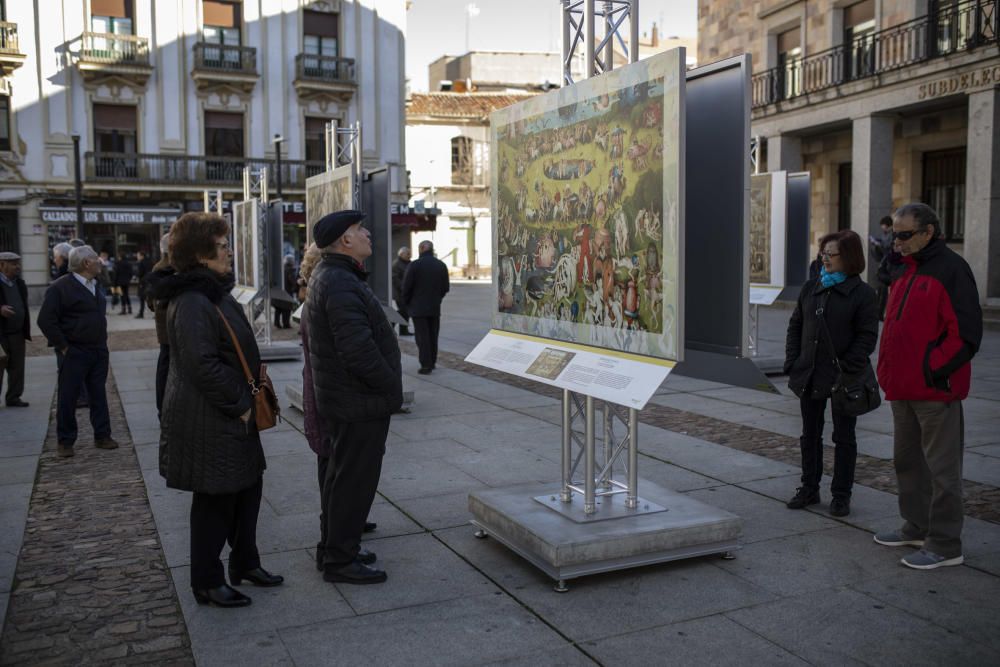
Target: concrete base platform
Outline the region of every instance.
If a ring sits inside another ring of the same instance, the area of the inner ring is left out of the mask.
[[[302,384],[293,382],[286,386],[286,395],[289,400],[290,406],[304,413],[302,391]],[[403,407],[407,408],[413,404],[414,400],[414,391],[403,391]]]
[[[596,522],[577,522],[535,499],[539,496],[550,496],[557,491],[558,483],[536,483],[476,492],[469,495],[469,509],[473,516],[473,525],[514,551],[561,584],[556,590],[564,589],[565,580],[602,572],[618,570],[709,554],[726,554],[739,548],[741,525],[740,517],[641,479],[638,486],[640,491],[639,508],[634,515],[617,516]],[[583,499],[575,495],[571,504],[583,514]],[[659,505],[665,509],[657,512],[641,511],[645,505]]]
[[[260,344],[259,348],[261,360],[265,362],[280,360],[292,360],[297,361],[302,359],[302,351],[301,344],[297,342],[273,342],[269,345]]]
[[[783,375],[784,358],[775,356],[763,356],[750,357],[753,362],[761,372],[768,376],[775,375]]]

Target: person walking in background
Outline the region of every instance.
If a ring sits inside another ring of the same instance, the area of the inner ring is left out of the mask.
[[[801,291],[787,330],[784,372],[789,375],[789,387],[799,397],[803,426],[800,440],[802,473],[801,485],[786,506],[790,509],[801,509],[821,502],[819,487],[823,471],[823,452],[822,437],[826,405],[840,372],[851,375],[859,373],[868,365],[878,337],[878,314],[876,293],[859,278],[865,267],[864,244],[854,231],[846,230],[824,236],[820,241],[822,265],[819,278],[807,281]],[[857,452],[856,417],[842,414],[831,404],[835,451],[830,515],[841,517],[849,515]]]
[[[392,297],[396,304],[397,312],[404,320],[409,321],[409,314],[403,302],[403,283],[406,271],[411,262],[411,251],[409,247],[404,246],[399,248],[396,259],[393,263],[391,276],[392,280]],[[407,324],[399,325],[398,331],[400,336],[407,336],[411,335]]]
[[[441,302],[450,289],[449,275],[446,265],[434,256],[432,241],[423,241],[418,246],[419,258],[411,263],[406,271],[403,284],[403,300],[409,315],[413,320],[420,365],[419,374],[430,374],[436,365],[440,324]]]
[[[144,252],[140,251],[137,254],[137,260],[135,266],[135,270],[137,281],[137,293],[139,305],[139,311],[135,319],[143,319],[146,306],[146,278],[152,269],[152,261]]]
[[[51,346],[61,355],[58,374],[57,399],[57,454],[61,457],[72,457],[78,433],[75,410],[81,387],[86,386],[96,448],[115,449],[119,445],[111,436],[111,426],[106,393],[109,359],[107,340],[106,298],[97,286],[96,279],[101,270],[101,262],[92,248],[86,245],[72,249],[68,263],[70,273],[54,281],[47,290],[37,320],[39,328]]]
[[[154,314],[155,328],[159,351],[156,369],[155,390],[157,413],[161,416],[163,396],[168,373],[170,354],[169,341],[166,329],[166,318],[167,302],[161,298],[159,288],[163,279],[173,275],[175,271],[169,260],[169,240],[170,236],[169,231],[160,238],[160,251],[161,257],[146,278],[148,305]]]
[[[4,372],[7,377],[7,389],[5,401],[7,407],[28,407],[30,404],[20,399],[24,390],[26,341],[30,341],[30,319],[26,284],[20,276],[21,268],[21,257],[14,252],[0,252],[0,346],[7,357],[4,365],[0,365],[0,388],[2,388]]]
[[[291,316],[293,309],[294,303],[284,300],[272,299],[272,305],[274,312],[274,327],[286,329],[291,328]],[[289,296],[294,299],[295,295],[294,289],[295,277],[294,259],[291,255],[287,255],[283,258],[282,271],[282,286]],[[289,282],[289,272],[291,272],[291,282]]]
[[[304,420],[303,429],[308,444],[317,457],[318,482],[321,498],[331,453],[331,442],[325,434],[318,407],[316,403],[309,344],[308,311],[303,309],[300,325],[300,336],[303,349],[304,362],[303,367],[303,390],[302,395]],[[314,242],[307,248],[299,269],[299,279],[307,286],[314,269],[323,255]],[[327,540],[327,528],[325,512],[321,501],[320,514],[320,537],[315,556],[317,569],[323,572],[324,546]],[[361,549],[358,557],[362,563],[371,564],[375,560],[365,549]],[[376,530],[377,524],[366,521],[363,532],[368,533]],[[308,295],[308,287],[306,287],[303,302]]]
[[[160,472],[169,488],[193,492],[190,519],[191,586],[197,603],[225,607],[249,606],[252,599],[226,584],[220,553],[227,540],[231,548],[228,571],[232,586],[239,586],[245,579],[257,586],[278,586],[284,578],[267,572],[261,565],[255,534],[262,494],[265,459],[254,416],[252,388],[244,377],[241,355],[259,383],[260,356],[254,333],[240,306],[229,293],[234,284],[228,222],[218,214],[190,213],[181,216],[170,229],[169,254],[176,273],[162,278],[156,292],[167,304],[166,324],[171,357],[161,416]]]
[[[969,264],[948,247],[940,235],[941,223],[934,209],[920,202],[902,206],[893,216],[894,249],[899,253],[902,270],[891,284],[878,360],[878,378],[892,407],[894,431],[894,463],[898,486],[898,504],[903,523],[899,529],[876,533],[874,541],[887,546],[917,546],[922,548],[901,558],[902,565],[916,569],[932,569],[964,563],[961,535],[964,521],[963,488],[964,422],[962,401],[969,395],[972,359],[979,349],[983,333],[983,317],[976,284]]]
[[[892,227],[893,221],[891,216],[885,216],[880,221],[880,227],[881,231],[879,236],[869,236],[869,246],[872,259],[880,269],[887,261],[893,250]],[[883,320],[888,296],[888,282],[883,282],[880,277],[875,287],[878,297],[880,320]]]
[[[324,253],[310,280],[306,310],[309,352],[316,406],[321,406],[322,429],[332,443],[323,486],[323,506],[327,527],[323,551],[324,581],[357,584],[381,583],[387,580],[385,571],[371,567],[376,556],[361,551],[360,540],[377,489],[391,416],[403,403],[399,344],[381,304],[368,286],[362,264],[372,253],[371,235],[363,225],[364,214],[352,209],[329,214],[316,223],[312,237]]]
[[[66,242],[62,242],[55,245],[52,249],[52,256],[54,272],[53,273],[53,279],[59,278],[68,273],[68,258],[73,246]]]
[[[114,279],[114,284],[120,292],[121,306],[120,315],[132,314],[132,308],[130,296],[130,289],[131,283],[134,273],[133,266],[124,252],[121,252],[115,264]]]
[[[117,307],[120,301],[120,291],[114,286],[114,273],[115,269],[114,262],[107,251],[100,251],[99,258],[101,269],[97,277],[98,288],[102,290],[106,298],[110,295],[111,305],[112,308]]]

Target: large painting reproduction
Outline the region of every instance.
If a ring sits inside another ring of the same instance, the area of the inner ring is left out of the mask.
[[[750,284],[771,285],[771,174],[756,174],[751,177],[749,246],[750,250]]]
[[[306,229],[307,247],[312,241],[313,226],[324,216],[337,211],[356,208],[353,201],[354,187],[354,167],[350,165],[345,165],[306,179]]]
[[[234,203],[232,207],[234,270],[235,283],[239,287],[256,292],[259,288],[259,245],[257,218],[258,200],[252,199],[248,201]]]
[[[680,360],[683,349],[682,297],[684,104],[684,54],[679,48],[498,111],[491,115],[495,302],[493,324],[495,329],[670,360]]]

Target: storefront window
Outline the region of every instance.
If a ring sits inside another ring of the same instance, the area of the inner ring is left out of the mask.
[[[928,152],[923,155],[923,201],[934,209],[938,214],[942,224],[942,231],[949,242],[962,242],[964,238],[964,224],[966,181],[966,149],[962,148]]]

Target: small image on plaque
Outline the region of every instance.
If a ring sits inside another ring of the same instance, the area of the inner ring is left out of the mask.
[[[575,353],[546,347],[542,352],[527,369],[526,373],[554,381],[568,365],[575,355]]]

